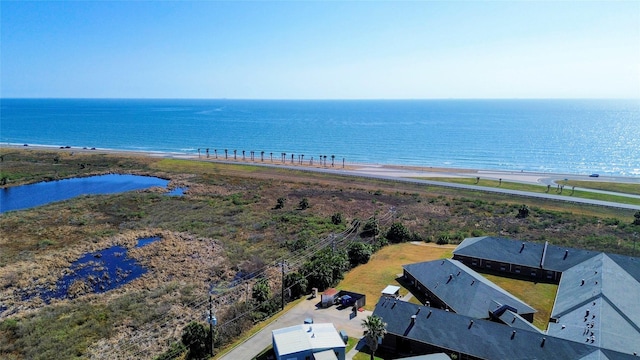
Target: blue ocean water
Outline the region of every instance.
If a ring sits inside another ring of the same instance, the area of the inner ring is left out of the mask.
[[[595,173],[640,177],[640,100],[317,100],[196,100],[52,99],[0,99],[0,141],[4,143],[63,146],[194,154],[200,149],[223,154],[224,149],[232,150],[270,154],[279,159],[281,153],[304,155],[305,160],[322,155],[335,155],[338,162],[384,164],[585,174]]]

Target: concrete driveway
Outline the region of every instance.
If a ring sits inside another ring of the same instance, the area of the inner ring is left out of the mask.
[[[360,338],[363,336],[363,329],[361,325],[363,319],[372,314],[372,311],[358,312],[355,318],[350,307],[341,310],[335,306],[325,309],[319,307],[320,297],[313,299],[306,299],[291,309],[250,338],[227,353],[219,358],[226,360],[250,360],[267,347],[272,344],[272,330],[302,324],[306,318],[313,318],[314,323],[333,323],[338,331],[343,330],[351,337]]]

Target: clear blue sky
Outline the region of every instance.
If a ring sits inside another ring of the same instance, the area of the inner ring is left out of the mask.
[[[213,98],[308,99],[486,98],[640,98],[640,1],[445,1],[392,2],[388,1],[257,2],[185,1],[166,2],[144,1],[84,1],[30,2],[1,0],[1,97]]]

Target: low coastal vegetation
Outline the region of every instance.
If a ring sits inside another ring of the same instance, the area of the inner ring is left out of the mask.
[[[0,215],[0,357],[10,359],[87,358],[171,358],[184,355],[187,348],[180,345],[184,328],[193,321],[206,324],[209,307],[214,309],[218,324],[214,335],[216,350],[231,342],[256,323],[281,308],[282,269],[287,266],[287,301],[315,286],[323,288],[341,281],[344,272],[368,258],[369,249],[377,261],[384,257],[384,245],[390,242],[457,244],[466,237],[492,235],[630,255],[636,253],[634,235],[640,231],[634,211],[439,187],[268,167],[88,151],[60,151],[0,148],[0,176],[7,186],[103,173],[133,173],[170,179],[170,188],[187,187],[184,197],[165,196],[160,189],[96,196],[84,196],[39,207]],[[79,287],[66,298],[44,302],[36,290],[53,285],[73,262],[85,254],[117,245],[124,247],[148,272],[118,289],[95,295]],[[161,240],[136,249],[138,237],[159,236]]]

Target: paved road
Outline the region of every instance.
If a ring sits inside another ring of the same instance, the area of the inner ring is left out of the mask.
[[[556,180],[568,179],[573,180],[594,180],[586,175],[537,173],[530,172],[486,171],[487,170],[471,171],[449,169],[441,172],[423,171],[416,169],[377,166],[373,165],[361,165],[357,169],[327,168],[322,168],[288,165],[281,165],[251,162],[246,164],[257,166],[284,168],[293,170],[325,173],[402,182],[446,187],[470,190],[474,190],[526,197],[595,205],[635,210],[640,210],[640,205],[625,204],[613,202],[579,198],[556,194],[554,188]],[[505,189],[497,187],[491,187],[459,184],[432,180],[418,179],[422,177],[442,177],[474,177],[479,176],[484,179],[490,178],[496,180],[501,178],[505,181],[544,185],[552,185],[552,191],[548,193],[540,193]],[[624,177],[606,177],[602,176],[597,181],[607,181],[627,183],[640,183],[640,178]],[[218,160],[213,161],[230,164],[243,164],[246,162]],[[610,193],[620,196],[626,196],[632,198],[640,198],[638,195],[628,195],[616,193]],[[582,191],[599,192],[603,191],[581,188],[575,188]]]
[[[460,184],[430,180],[426,180],[411,178],[406,178],[395,176],[387,176],[375,174],[368,174],[355,171],[348,171],[338,171],[339,174],[394,181],[430,185],[469,190],[475,190],[526,197],[578,203],[604,206],[636,210],[640,210],[640,206],[636,205],[605,201],[572,197],[555,194],[555,189],[550,193],[540,193],[506,189],[502,188]],[[329,170],[328,172],[336,173],[336,170]],[[586,191],[592,191],[588,189],[580,189]],[[632,195],[628,197],[638,198]],[[428,176],[426,172],[424,176]]]
[[[315,323],[333,323],[337,330],[344,330],[349,337],[360,338],[363,334],[363,329],[361,325],[362,320],[373,313],[370,311],[359,312],[355,318],[351,318],[351,308],[340,310],[335,306],[325,309],[317,307],[320,301],[320,297],[313,299],[306,299],[291,309],[257,333],[249,339],[219,358],[222,360],[246,360],[251,359],[272,344],[272,330],[302,324],[306,318],[312,317]]]

